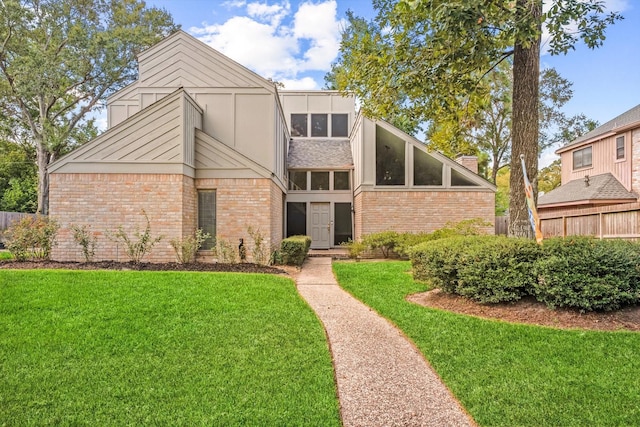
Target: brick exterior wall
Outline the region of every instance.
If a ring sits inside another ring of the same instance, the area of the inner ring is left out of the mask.
[[[182,238],[186,230],[192,231],[194,227],[195,207],[190,208],[185,214],[184,205],[193,205],[193,189],[189,193],[184,189],[193,188],[193,181],[186,176],[174,174],[73,174],[55,173],[50,175],[50,215],[59,221],[61,226],[57,239],[57,246],[53,249],[52,259],[64,261],[83,261],[81,247],[75,243],[70,229],[71,225],[88,225],[98,238],[96,247],[95,260],[109,260],[128,261],[124,247],[108,238],[108,232],[114,232],[120,225],[131,238],[137,229],[143,231],[147,224],[142,213],[143,208],[150,220],[152,236],[163,235],[162,239],[143,260],[153,262],[175,261],[175,253],[169,242],[174,238]]]
[[[473,172],[477,174],[478,172],[478,157],[476,156],[460,156],[455,159],[457,163],[463,166]]]
[[[443,227],[449,222],[455,223],[466,219],[481,218],[492,224],[484,230],[491,235],[495,233],[495,196],[493,192],[448,191],[431,192],[427,191],[367,191],[357,195],[355,200],[356,214],[355,239],[360,239],[363,234],[367,234],[390,230],[401,232],[430,232]]]
[[[243,237],[248,261],[252,261],[252,252],[253,242],[247,232],[248,226],[252,226],[254,230],[259,230],[265,240],[266,248],[270,249],[273,244],[279,244],[282,233],[282,196],[278,197],[277,192],[281,192],[270,179],[196,179],[196,189],[207,190],[216,190],[216,216],[217,238],[227,240],[232,246],[237,248],[239,239]]]

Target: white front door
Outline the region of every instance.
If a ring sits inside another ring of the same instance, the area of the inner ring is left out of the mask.
[[[328,249],[330,246],[330,240],[332,224],[331,225],[330,203],[318,203],[310,202],[311,212],[311,237],[312,239],[311,248],[318,249]]]

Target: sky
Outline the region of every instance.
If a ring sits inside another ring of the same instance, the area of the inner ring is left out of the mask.
[[[372,18],[375,12],[369,0],[147,0],[148,5],[165,8],[173,17],[174,22],[181,25],[182,29],[262,76],[284,83],[286,89],[321,89],[324,85],[324,76],[338,56],[341,32],[346,26],[346,11],[351,10],[359,17]],[[607,7],[622,14],[625,19],[608,28],[603,46],[593,51],[580,43],[566,55],[554,56],[542,54],[541,67],[555,67],[561,75],[573,83],[573,99],[562,109],[569,115],[582,113],[602,124],[640,103],[640,0],[605,0]],[[557,157],[552,150],[542,154],[539,165],[546,166]]]

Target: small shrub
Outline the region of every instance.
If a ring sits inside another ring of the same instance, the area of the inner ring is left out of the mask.
[[[399,233],[391,230],[382,232],[369,234],[362,237],[362,243],[369,248],[373,250],[379,249],[381,252],[384,258],[388,258],[390,254],[393,250],[399,240]]]
[[[308,236],[292,236],[282,240],[280,250],[283,264],[301,266],[306,258],[311,242],[311,238]]]
[[[535,281],[533,267],[539,256],[539,248],[535,242],[529,239],[520,239],[497,236],[458,236],[420,244],[412,252],[412,261],[415,279],[426,281],[446,292],[460,295],[482,303],[494,303],[514,301],[529,293]]]
[[[534,286],[534,293],[537,299],[552,308],[563,307],[577,308],[581,311],[605,311],[614,310],[628,304],[636,304],[640,302],[640,246],[636,243],[620,240],[601,240],[593,238],[576,236],[568,238],[555,238],[544,240],[542,248],[542,255],[536,264],[537,281]]]
[[[361,241],[353,241],[350,239],[346,242],[341,243],[341,246],[346,248],[348,250],[348,254],[351,259],[356,259],[362,255],[367,249],[367,246]]]
[[[211,237],[210,233],[206,233],[201,229],[197,229],[194,233],[181,240],[177,238],[171,240],[170,243],[175,252],[178,263],[185,264],[193,263],[196,261],[197,253],[207,239]]]
[[[56,245],[56,236],[59,229],[59,224],[53,219],[39,215],[25,217],[11,225],[5,233],[5,246],[18,261],[35,260],[41,259],[46,260],[50,259],[52,247]]]
[[[70,228],[73,234],[73,238],[75,242],[81,246],[83,255],[85,262],[91,262],[95,254],[95,248],[97,243],[97,239],[96,235],[91,232],[89,226],[85,225],[80,226],[72,224]]]
[[[145,218],[146,224],[144,231],[142,233],[137,227],[134,233],[134,239],[130,238],[128,234],[124,230],[123,226],[121,224],[115,232],[109,234],[109,238],[117,243],[123,243],[126,249],[126,253],[130,260],[132,262],[137,264],[141,262],[145,254],[149,253],[155,244],[161,240],[163,236],[152,237],[149,219],[144,209],[141,212]]]
[[[268,255],[264,236],[261,232],[259,228],[255,229],[251,226],[247,227],[247,232],[253,241],[253,246],[252,250],[253,262],[257,264],[264,265],[269,261],[267,257]]]
[[[239,255],[233,245],[227,240],[220,238],[216,238],[217,246],[216,251],[218,262],[223,263],[227,263],[229,264],[238,262],[238,255]]]

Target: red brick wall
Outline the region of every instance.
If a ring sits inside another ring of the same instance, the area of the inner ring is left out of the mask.
[[[277,192],[281,192],[270,179],[196,179],[196,189],[205,189],[216,190],[217,238],[227,240],[232,246],[237,248],[240,238],[243,238],[247,254],[247,260],[252,261],[251,250],[253,243],[247,232],[247,227],[252,226],[254,230],[259,230],[265,239],[265,244],[267,248],[279,243],[279,237],[282,233],[282,198],[277,196]]]
[[[132,239],[136,229],[143,231],[147,224],[142,213],[143,208],[150,220],[152,237],[162,235],[162,239],[143,260],[152,262],[175,261],[175,253],[169,242],[174,238],[182,238],[186,230],[192,231],[194,226],[195,208],[183,213],[183,206],[192,204],[193,195],[185,190],[193,187],[193,180],[183,175],[171,174],[65,174],[57,173],[50,176],[50,215],[62,224],[57,239],[58,244],[53,251],[52,258],[58,260],[83,260],[80,246],[74,242],[70,229],[70,225],[88,225],[98,237],[95,260],[111,260],[128,261],[123,244],[118,244],[107,237],[110,232],[115,232],[120,225]]]
[[[435,192],[421,191],[371,191],[359,193],[355,201],[356,215],[355,238],[359,239],[363,234],[367,234],[390,230],[401,232],[430,232],[443,227],[449,222],[455,223],[466,219],[481,218],[492,224],[485,231],[490,234],[494,233],[495,214],[494,193],[490,192],[450,191],[439,191]]]

